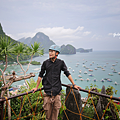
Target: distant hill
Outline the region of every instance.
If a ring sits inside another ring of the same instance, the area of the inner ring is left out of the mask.
[[[41,32],[39,32],[32,38],[30,37],[26,38],[22,38],[17,41],[22,42],[23,42],[23,43],[28,45],[29,46],[32,44],[34,44],[34,42],[39,42],[41,47],[44,48],[44,53],[48,53],[49,47],[54,44],[56,44],[51,40],[50,40],[48,36]]]
[[[76,48],[69,44],[68,45],[64,46],[66,45],[62,45],[61,48],[61,54],[76,54]]]
[[[3,36],[8,37],[10,36],[7,36],[3,30],[1,23],[0,24],[0,36]],[[14,43],[18,42],[10,37],[11,38],[11,41],[16,42]]]
[[[8,60],[9,62],[12,61],[12,62],[17,61],[17,56],[15,55],[10,55],[13,57],[8,56]],[[8,37],[10,36],[7,36],[3,30],[1,23],[0,24],[0,36],[1,38],[1,36]],[[30,59],[30,56],[24,55],[20,55],[19,60],[25,60]],[[20,42],[15,40],[10,37],[11,40],[12,42],[16,43],[20,43]],[[1,40],[2,39],[0,39],[0,40]],[[3,61],[4,61],[4,60],[3,59]]]
[[[92,49],[87,49],[80,48],[76,49],[76,52],[85,53],[92,52],[94,50]]]

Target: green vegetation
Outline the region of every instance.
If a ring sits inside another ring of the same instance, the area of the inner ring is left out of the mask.
[[[31,64],[34,65],[41,65],[41,63],[36,61],[32,61]],[[22,65],[26,65],[29,64],[29,61],[24,61],[20,62]]]
[[[61,54],[76,54],[76,50],[73,46],[68,44],[69,45],[64,46],[66,45],[62,45],[61,48]]]
[[[22,109],[21,114],[20,116],[25,118],[21,118],[21,120],[29,120],[27,119],[31,120],[35,120],[36,117],[37,120],[41,120],[41,119],[45,120],[45,114],[42,107],[43,105],[43,101],[42,97],[40,93],[40,91],[33,93],[29,94],[28,93],[28,98],[26,94],[26,96],[23,96],[23,101],[21,105],[21,97],[16,98],[12,99],[11,100],[11,106],[12,108],[15,112],[17,116],[19,115],[20,111],[20,109],[23,103],[23,107]],[[29,91],[36,87],[37,83],[37,81],[36,83],[32,77],[29,82],[27,81],[28,84],[30,89],[29,90]],[[21,86],[20,90],[19,88],[19,92],[18,94],[24,93],[28,90],[27,89],[25,86]],[[62,104],[64,103],[65,99],[65,92],[62,90],[61,100]],[[59,116],[59,120],[62,120],[63,118],[63,109],[61,106]],[[12,111],[11,117],[12,119],[16,119],[16,117]],[[42,81],[39,86],[40,89],[42,86]],[[33,115],[30,114],[34,114],[33,113],[34,110],[35,114],[35,118]],[[44,91],[41,91],[42,92],[42,96]],[[7,110],[6,112],[6,117],[7,115]],[[33,110],[32,112],[32,107],[33,109]],[[27,116],[30,115],[31,115],[32,116]],[[65,105],[64,108],[65,110]],[[26,116],[28,117],[23,117]],[[29,101],[30,99],[30,103]],[[6,119],[7,120],[7,116]],[[32,118],[33,116],[33,119]]]
[[[92,94],[91,95],[93,102],[93,104],[90,97],[87,102],[88,106],[87,105],[83,111],[83,114],[88,117],[94,118],[95,112],[93,105],[94,102],[95,108],[96,108],[98,101],[100,96]],[[111,115],[111,110],[114,116],[117,120],[120,120],[118,113],[115,108],[112,102],[111,102],[107,110],[106,111],[105,115],[104,116],[105,120],[112,119],[113,119]],[[113,87],[112,86],[108,86],[106,89],[106,94],[112,96],[113,96],[114,93],[117,94],[117,90]],[[96,87],[98,86],[91,84],[89,89],[88,85],[86,88],[88,90],[89,90],[93,91],[98,92],[100,93],[101,91],[102,90]],[[115,104],[118,110],[119,112],[120,110],[120,105]],[[108,102],[111,100],[106,98]],[[86,120],[88,120],[88,118],[83,118]],[[103,110],[103,114],[104,112],[106,110]]]

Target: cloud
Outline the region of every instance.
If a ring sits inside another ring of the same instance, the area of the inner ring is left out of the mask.
[[[85,36],[86,36],[92,33],[89,31],[87,31],[82,34]]]
[[[50,39],[54,41],[54,40],[65,39],[63,38],[68,39],[66,38],[71,39],[79,39],[90,34],[92,32],[88,31],[84,31],[83,32],[84,28],[83,26],[79,26],[75,29],[69,28],[65,28],[64,26],[62,27],[50,27],[38,28],[33,31],[35,32],[29,32],[19,33],[15,35],[11,35],[15,40],[16,38],[19,39],[25,37],[25,38],[30,37],[36,36],[34,35],[38,32],[42,32],[46,35],[49,36]]]
[[[108,33],[108,37],[109,36],[113,35],[113,33]]]

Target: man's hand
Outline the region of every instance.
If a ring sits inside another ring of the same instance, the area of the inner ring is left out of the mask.
[[[37,88],[33,88],[32,90],[34,94],[36,90],[37,92]]]
[[[75,87],[78,91],[82,88],[80,86],[74,85],[74,89]]]

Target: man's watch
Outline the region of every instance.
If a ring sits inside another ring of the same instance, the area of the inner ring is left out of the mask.
[[[75,85],[77,84],[73,84],[73,88]]]

